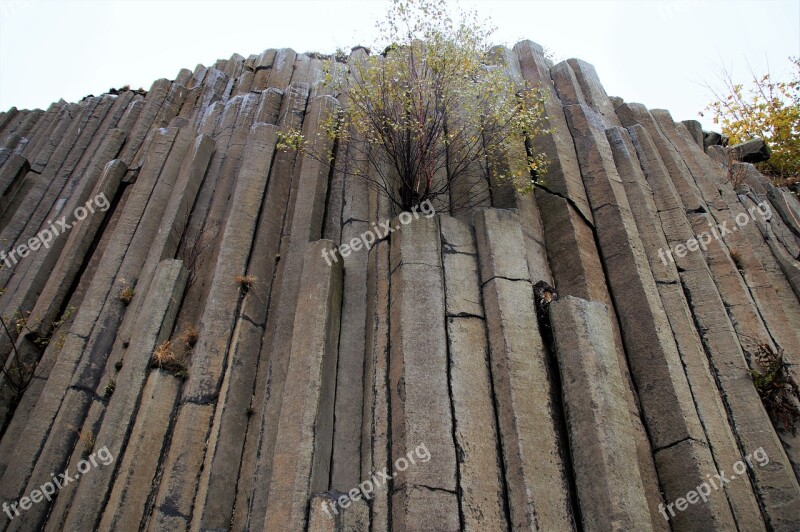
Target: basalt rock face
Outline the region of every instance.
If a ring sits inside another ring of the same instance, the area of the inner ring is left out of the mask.
[[[782,353],[794,378],[800,361],[800,202],[704,136],[699,125],[607,95],[592,65],[573,59],[550,66],[538,45],[526,41],[493,54],[517,79],[543,88],[549,133],[531,141],[550,161],[544,185],[526,196],[487,179],[492,202],[451,212],[446,201],[432,209],[394,216],[386,199],[346,171],[359,151],[323,136],[318,151],[332,151],[333,163],[275,148],[281,133],[299,128],[311,139],[327,116],[346,104],[321,83],[325,58],[281,49],[181,71],[174,81],[157,80],[148,92],[126,90],[34,111],[0,113],[0,241],[2,251],[0,308],[8,326],[0,342],[7,368],[2,381],[0,489],[2,529],[307,530],[795,530],[800,528],[800,440],[770,418],[750,377],[758,344]],[[35,374],[20,395],[13,380],[35,366]],[[729,175],[745,176],[734,191]]]

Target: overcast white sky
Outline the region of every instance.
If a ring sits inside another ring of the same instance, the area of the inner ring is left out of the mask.
[[[59,98],[72,101],[128,84],[148,89],[154,80],[163,77],[173,79],[181,68],[229,57],[234,51],[246,56],[269,48],[290,47],[299,52],[314,51],[328,52],[372,41],[374,21],[384,13],[388,0],[264,0],[234,1],[187,0],[0,0],[0,108],[44,108]],[[631,0],[625,1],[461,0],[463,6],[474,7],[497,25],[496,42],[509,45],[526,38],[547,46],[560,60],[575,56],[594,64],[608,93],[655,108],[668,108],[676,119],[699,119],[709,128],[710,120],[696,116],[709,100],[703,81],[714,82],[723,65],[732,70],[735,78],[748,78],[748,63],[759,73],[769,68],[774,75],[790,75],[788,57],[800,55],[800,0]]]

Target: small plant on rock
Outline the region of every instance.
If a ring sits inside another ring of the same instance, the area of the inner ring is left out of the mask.
[[[135,295],[135,289],[129,285],[126,285],[119,293],[118,297],[122,303],[126,306],[130,304],[132,300]]]
[[[234,277],[234,279],[244,292],[248,291],[257,280],[256,276],[250,275],[238,275]]]
[[[188,370],[186,356],[182,356],[178,355],[174,352],[171,340],[166,340],[156,348],[151,358],[150,367],[160,369],[170,373],[179,378],[185,379],[188,375]]]
[[[186,345],[186,350],[192,350],[195,346],[197,342],[199,333],[197,328],[191,325],[189,325],[183,332],[180,338]]]
[[[181,238],[182,244],[178,253],[178,258],[183,261],[184,265],[188,271],[187,285],[187,289],[195,284],[200,269],[212,253],[219,236],[221,225],[219,221],[211,222],[210,220],[202,229],[190,232],[187,227],[186,233],[182,235],[174,232],[175,236]]]
[[[759,343],[754,353],[747,351],[760,367],[762,371],[750,370],[751,377],[761,399],[776,428],[781,428],[794,434],[796,433],[796,424],[800,418],[800,389],[786,368],[783,349],[779,347],[775,350],[769,344]]]
[[[92,454],[95,446],[95,437],[92,432],[87,430],[81,433],[78,440],[84,442],[84,447],[81,455],[85,458]]]
[[[741,255],[738,251],[734,249],[730,249],[729,252],[731,259],[736,267],[740,272],[743,271],[741,259]]]
[[[113,378],[106,386],[104,390],[104,395],[106,398],[110,398],[113,394],[115,390],[116,386],[116,382]]]

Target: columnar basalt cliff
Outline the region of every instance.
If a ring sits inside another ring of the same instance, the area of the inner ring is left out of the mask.
[[[5,530],[579,530],[800,530],[800,440],[769,414],[753,381],[758,349],[781,352],[793,378],[800,362],[800,204],[794,195],[773,186],[749,164],[734,162],[724,146],[706,146],[698,122],[675,122],[668,112],[607,96],[592,65],[574,58],[551,66],[538,45],[525,41],[491,55],[520,81],[543,88],[548,133],[531,141],[550,161],[543,185],[527,195],[489,178],[487,200],[464,210],[442,205],[396,216],[386,199],[346,170],[361,163],[345,143],[320,135],[318,151],[333,153],[332,162],[277,146],[281,134],[300,129],[310,139],[346,101],[322,82],[326,58],[282,49],[180,71],[175,81],[157,80],[148,92],[124,90],[33,111],[10,110],[0,115],[0,221],[3,372],[0,453],[0,527]],[[745,177],[735,190],[728,176],[733,172]],[[349,62],[368,52],[356,48]],[[334,66],[346,76],[346,61]]]

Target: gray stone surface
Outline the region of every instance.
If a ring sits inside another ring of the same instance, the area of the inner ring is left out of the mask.
[[[674,263],[662,261],[659,252],[669,247],[662,228],[652,190],[645,177],[635,150],[627,132],[620,128],[610,128],[606,132],[620,177],[623,182],[642,242],[682,361],[696,408],[716,463],[735,463],[739,457],[738,445],[728,423],[724,404],[698,334],[694,326],[691,310],[680,285],[680,277]],[[753,531],[764,527],[750,480],[743,478],[743,482],[728,485],[725,487],[737,524]]]
[[[223,242],[209,291],[208,301],[199,323],[196,344],[190,358],[187,380],[182,392],[182,406],[177,417],[176,436],[184,437],[177,432],[179,426],[186,431],[186,446],[170,454],[167,458],[163,482],[156,500],[156,512],[152,520],[153,526],[166,526],[177,521],[171,510],[171,501],[176,493],[182,493],[181,501],[187,504],[183,514],[188,515],[197,485],[199,469],[184,468],[184,458],[197,465],[203,458],[203,446],[195,446],[198,427],[180,423],[183,418],[193,416],[196,409],[188,406],[198,405],[210,417],[214,410],[213,406],[218,398],[234,324],[233,317],[238,307],[240,294],[247,289],[241,277],[246,275],[257,217],[263,198],[277,132],[273,125],[255,124],[251,130],[244,156],[246,164],[242,166],[234,194],[234,203],[240,206],[227,221],[222,233]],[[262,282],[255,278],[250,284]],[[206,425],[203,431],[208,431],[211,425]]]
[[[621,316],[620,325],[633,379],[638,389],[646,389],[648,394],[640,396],[645,421],[655,452],[687,439],[705,443],[705,439],[674,340],[638,233],[622,183],[615,166],[611,150],[604,133],[604,123],[598,115],[584,105],[566,106],[565,112],[573,134],[585,183],[596,221],[600,252],[608,271],[608,280],[616,306]],[[693,517],[696,521],[705,520],[706,526],[730,526],[733,522],[726,500],[718,499],[698,509]],[[701,446],[691,449],[701,454],[694,459],[701,465],[694,473],[693,481],[698,484],[703,481],[704,471],[713,464],[712,455]],[[665,474],[659,471],[663,487]]]
[[[769,527],[771,519],[778,523],[790,523],[793,518],[785,502],[794,500],[797,489],[796,479],[780,442],[765,412],[748,373],[748,367],[740,343],[708,266],[700,254],[688,253],[683,257],[677,256],[675,261],[680,275],[681,285],[692,310],[692,315],[719,388],[741,453],[747,454],[762,448],[771,458],[771,468],[751,468],[754,487],[760,503],[766,507],[765,520]],[[686,242],[694,236],[694,230],[683,212],[685,208],[671,175],[646,129],[639,124],[628,127],[646,178],[652,190],[660,221],[668,242],[672,246]]]
[[[136,324],[137,336],[131,340],[126,361],[115,380],[116,385],[103,418],[101,427],[95,437],[96,449],[107,449],[111,456],[120,457],[128,442],[128,436],[145,383],[151,356],[155,350],[170,334],[180,304],[187,280],[187,272],[180,260],[168,259],[159,263],[148,296],[149,306],[148,313],[140,315]],[[75,494],[65,528],[86,529],[95,527],[104,505],[105,496],[110,490],[114,476],[115,467],[103,467],[86,476]]]
[[[748,163],[757,163],[767,161],[771,155],[771,150],[768,145],[763,139],[756,138],[732,146],[729,148],[734,158],[740,161]]]
[[[337,492],[330,492],[320,495],[315,495],[311,500],[309,514],[308,532],[353,532],[370,529],[369,504],[362,499],[348,503],[348,508],[331,508],[336,500]]]
[[[563,394],[579,503],[583,525],[587,530],[652,530],[652,524],[637,462],[634,428],[630,421],[624,390],[627,384],[623,381],[614,352],[614,339],[610,321],[604,305],[569,296],[550,304],[549,316],[552,324]]]
[[[27,174],[30,167],[28,160],[21,156],[13,153],[9,158],[0,168],[0,217],[4,213],[11,203],[14,197],[21,187],[23,180]]]
[[[607,95],[593,66],[577,58],[553,64],[535,42],[491,48],[488,68],[506,71],[515,88],[541,91],[546,132],[517,147],[546,155],[548,166],[534,192],[523,194],[496,176],[508,161],[481,161],[436,205],[436,216],[399,217],[386,197],[352,172],[379,177],[360,138],[336,139],[320,133],[323,122],[351,103],[346,90],[324,78],[344,81],[360,61],[386,61],[360,45],[346,57],[273,48],[255,56],[232,55],[155,82],[148,91],[123,89],[41,109],[0,112],[0,239],[6,254],[101,191],[111,208],[94,213],[56,241],[0,268],[0,312],[31,311],[25,326],[0,335],[0,357],[11,372],[17,360],[36,368],[22,396],[6,374],[0,381],[0,498],[17,508],[53,473],[76,471],[92,443],[114,452],[113,462],[60,489],[57,496],[12,516],[0,511],[0,529],[336,530],[793,530],[800,527],[800,439],[773,417],[752,385],[756,343],[782,350],[789,376],[799,379],[800,203],[787,189],[778,189],[720,135],[703,132],[698,123]],[[680,500],[717,471],[731,474],[734,464],[750,457],[744,474],[684,508]],[[149,367],[152,352],[165,341],[188,362],[187,371]],[[738,216],[749,222],[695,249],[692,238]],[[314,145],[304,150],[275,149],[279,135],[300,131]],[[479,189],[484,198],[466,209],[458,197]],[[367,500],[357,488],[381,478]],[[127,305],[118,296],[128,285],[135,291]],[[769,204],[772,218],[749,214]],[[52,323],[65,318],[48,341]],[[444,166],[433,179],[448,179]],[[327,249],[330,261],[312,251]]]
[[[681,123],[686,127],[691,137],[696,144],[702,149],[704,149],[704,137],[701,125],[699,121],[695,120],[683,120]]]
[[[363,180],[351,180],[344,182],[341,233],[341,243],[349,246],[354,244],[365,248],[349,251],[343,259],[344,277],[341,329],[339,340],[339,356],[335,416],[343,421],[337,424],[334,435],[331,480],[331,490],[347,491],[359,483],[364,475],[360,470],[362,441],[361,437],[364,391],[365,334],[367,298],[367,264],[369,254],[361,235],[369,239],[372,230],[368,222],[368,184]],[[352,160],[344,164],[355,164]]]
[[[339,351],[339,331],[342,308],[342,261],[327,261],[321,253],[326,252],[338,259],[335,243],[328,241],[320,240],[308,245],[304,257],[299,299],[296,312],[290,362],[287,377],[293,384],[284,394],[273,460],[274,466],[264,530],[303,529],[307,526],[307,504],[311,494],[326,489],[329,481],[333,440],[333,420],[337,362]]]
[[[447,216],[440,216],[446,304],[450,381],[453,410],[459,472],[459,481],[464,528],[468,530],[507,530],[504,508],[503,482],[497,446],[497,430],[488,355],[486,324],[483,314],[478,277],[477,253],[472,229],[469,225]],[[477,312],[470,312],[474,307]]]
[[[567,491],[563,459],[558,444],[548,369],[544,360],[544,346],[538,330],[531,286],[525,258],[519,252],[502,255],[502,250],[522,247],[523,238],[517,217],[512,212],[497,210],[477,211],[474,219],[489,342],[490,360],[510,510],[510,528],[565,529],[574,527]],[[502,273],[511,273],[517,277],[505,277]]]
[[[544,58],[544,52],[541,46],[531,41],[522,41],[514,46],[514,51],[518,56],[523,77],[531,85],[540,89],[546,98],[545,103],[546,124],[551,133],[535,139],[533,143],[536,149],[546,154],[548,160],[547,175],[545,183],[548,189],[563,195],[572,200],[576,207],[587,219],[591,220],[591,212],[583,185],[579,177],[580,173],[574,148],[558,95],[550,78],[550,74]]]
[[[429,450],[429,461],[408,466],[404,471],[398,470],[392,482],[392,521],[410,529],[433,528],[452,529],[452,523],[459,523],[456,450],[453,439],[453,416],[449,396],[438,391],[448,388],[448,353],[445,323],[445,302],[441,260],[441,241],[438,217],[416,219],[392,234],[391,249],[390,363],[389,368],[392,464],[423,445]],[[435,492],[439,504],[431,505],[421,493]],[[399,220],[393,219],[392,226],[399,226]]]
[[[389,360],[389,301],[390,297],[389,242],[385,240],[378,243],[370,249],[367,274],[367,320],[365,340],[366,352],[364,375],[364,410],[362,418],[362,435],[361,470],[365,472],[379,471],[384,467],[388,467],[391,460],[389,441],[390,426],[389,409],[389,391],[387,383]],[[372,529],[376,531],[389,531],[389,486],[384,486],[380,489],[376,489],[370,506],[370,521]]]
[[[266,509],[266,492],[258,487],[270,483],[273,451],[291,345],[293,316],[298,295],[303,250],[308,242],[318,239],[321,234],[324,217],[324,205],[320,198],[326,198],[329,167],[326,163],[308,156],[295,160],[293,156],[282,161],[286,166],[279,171],[288,172],[294,167],[288,201],[280,257],[282,269],[275,281],[278,291],[271,303],[279,309],[268,322],[262,343],[262,358],[269,352],[256,383],[255,434],[244,463],[251,463],[252,478],[240,491],[240,496],[248,501],[241,506],[244,515],[240,514],[238,519],[247,519],[253,522],[263,522]],[[315,98],[309,105],[308,115],[311,119],[304,123],[306,134],[316,130],[321,120],[336,110],[337,102],[330,97]],[[308,88],[301,83],[287,91],[289,108],[305,105]],[[318,138],[320,154],[333,147],[329,139]],[[282,162],[276,158],[275,164]]]

